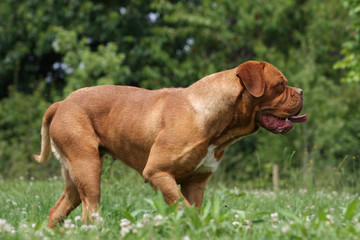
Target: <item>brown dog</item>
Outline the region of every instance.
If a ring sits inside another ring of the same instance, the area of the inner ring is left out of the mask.
[[[42,123],[42,138],[41,155],[33,155],[38,162],[47,162],[52,150],[61,163],[66,184],[64,193],[49,212],[49,227],[53,227],[82,202],[82,218],[84,222],[91,221],[91,213],[98,211],[100,200],[100,185],[102,156],[106,153],[120,159],[126,164],[138,171],[155,190],[160,189],[167,204],[171,204],[183,197],[186,205],[201,206],[207,180],[217,167],[226,147],[237,140],[258,130],[260,126],[274,133],[287,133],[292,127],[292,122],[303,122],[307,120],[307,115],[298,116],[303,106],[302,90],[287,86],[287,81],[281,72],[269,63],[249,61],[233,69],[213,74],[205,77],[187,88],[164,89],[152,91],[128,86],[99,86],[80,89],[69,95],[65,100],[52,104],[45,113]],[[177,184],[181,184],[181,194],[178,189]]]

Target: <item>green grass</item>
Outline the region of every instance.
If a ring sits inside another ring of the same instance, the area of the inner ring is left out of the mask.
[[[274,192],[263,190],[248,190],[244,192],[239,188],[210,184],[207,189],[203,206],[200,213],[194,208],[189,208],[179,205],[169,206],[165,205],[160,194],[155,194],[150,187],[142,182],[141,178],[131,171],[123,177],[108,175],[103,178],[102,189],[101,217],[97,223],[90,226],[84,226],[78,219],[81,214],[80,207],[71,214],[65,224],[52,230],[47,228],[48,211],[62,193],[64,186],[62,179],[51,179],[44,181],[13,180],[9,181],[0,180],[0,239],[142,239],[295,239],[358,239],[360,235],[360,214],[358,205],[359,195],[348,192],[333,192],[299,190]]]

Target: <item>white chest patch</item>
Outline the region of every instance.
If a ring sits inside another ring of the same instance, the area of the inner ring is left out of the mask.
[[[208,148],[207,155],[203,158],[199,164],[195,169],[194,172],[204,173],[209,172],[215,172],[219,164],[219,163],[215,157],[215,152],[216,146],[210,145]]]

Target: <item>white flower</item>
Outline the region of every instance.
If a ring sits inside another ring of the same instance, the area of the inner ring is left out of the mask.
[[[131,222],[127,219],[123,218],[125,219],[121,219],[120,226],[123,228],[127,228],[131,227]]]
[[[271,217],[273,222],[277,221],[278,219],[278,213],[277,212],[270,214]]]
[[[64,222],[64,228],[71,229],[75,227],[74,223],[73,225],[71,219],[66,219]]]
[[[94,225],[87,225],[85,224],[81,226],[80,229],[86,231],[91,230],[89,229],[94,229],[97,227]]]
[[[8,232],[13,234],[16,233],[15,229],[8,223],[7,222],[5,219],[0,219],[0,232]]]
[[[145,213],[144,215],[143,213],[143,220],[144,218],[143,222],[146,223],[150,221],[150,216],[151,218],[150,214]]]
[[[282,227],[281,231],[284,233],[286,233],[290,231],[291,229],[289,225],[286,225]]]
[[[332,215],[328,214],[326,215],[326,219],[328,219],[330,223],[333,223],[334,221],[334,217]]]
[[[327,213],[326,218],[328,221],[326,221],[326,225],[330,225],[334,223],[334,217],[332,215],[328,214]]]
[[[7,223],[6,219],[0,219],[0,227],[6,224]]]
[[[189,236],[185,236],[181,239],[184,240],[190,240],[190,237]]]
[[[141,223],[139,221],[136,225],[137,228],[143,228],[145,226]]]
[[[233,220],[232,225],[236,227],[239,226],[240,226],[240,222],[236,221],[234,221]]]
[[[11,232],[13,229],[13,228],[10,224],[6,224],[3,228],[3,231],[7,232]]]
[[[125,237],[130,231],[130,229],[126,228],[121,228],[121,229],[120,233],[122,237]]]
[[[80,220],[81,220],[81,216],[76,216],[74,219],[76,222]]]
[[[72,220],[70,219],[66,219],[65,221],[64,219],[64,224],[71,224]]]
[[[163,220],[163,216],[159,214],[155,216],[154,219],[155,221],[159,221]]]
[[[19,229],[27,229],[28,227],[28,225],[23,223],[22,223],[20,224],[19,225]]]
[[[161,225],[163,218],[163,216],[159,214],[154,217],[155,225],[156,227],[157,225],[157,227]]]
[[[83,230],[87,231],[88,229],[88,225],[85,225],[85,224],[81,226],[80,229]]]
[[[98,222],[103,222],[103,218],[101,217],[99,212],[93,212],[91,215],[91,216],[94,221],[100,223]]]

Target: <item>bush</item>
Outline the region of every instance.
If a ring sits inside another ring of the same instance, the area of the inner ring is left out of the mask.
[[[42,176],[50,176],[54,173],[53,169],[48,167],[54,165],[53,161],[43,166],[39,166],[32,157],[32,154],[40,152],[40,139],[41,141],[40,131],[43,114],[49,105],[43,98],[43,88],[39,88],[31,95],[18,92],[11,90],[9,98],[6,98],[0,101],[0,167],[2,176],[6,178],[14,178],[22,176],[28,178]]]

